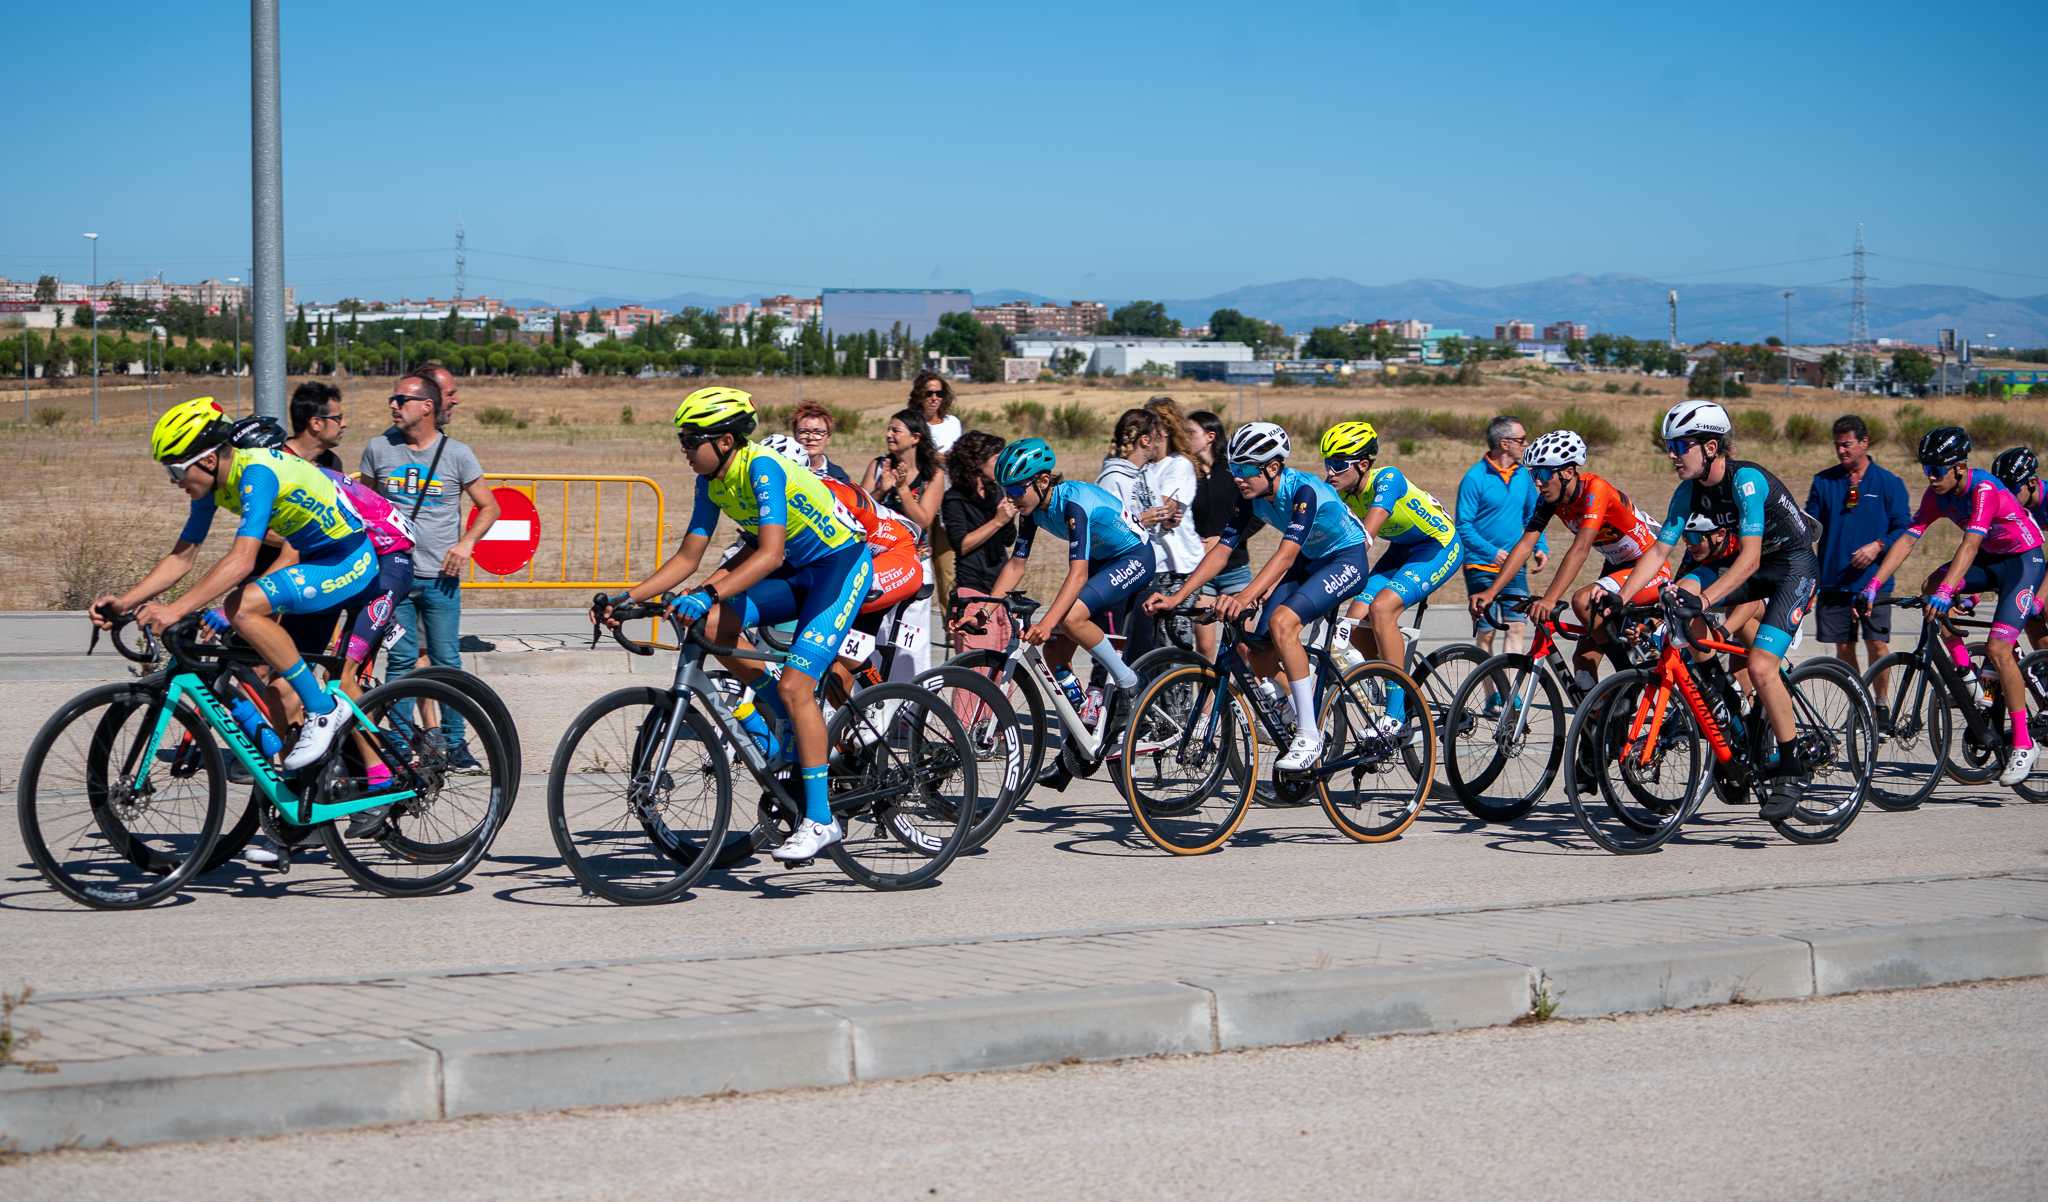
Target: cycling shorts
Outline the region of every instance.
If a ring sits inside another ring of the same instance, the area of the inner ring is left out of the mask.
[[[392,623],[396,604],[411,592],[414,573],[412,557],[408,550],[381,557],[379,574],[376,586],[358,612],[350,628],[347,640],[345,659],[352,662],[366,662]]]
[[[1964,593],[1996,590],[1998,600],[1989,635],[1990,639],[2016,643],[2021,628],[2038,607],[2036,594],[2048,572],[2048,563],[2040,547],[2004,555],[1979,553],[1968,570],[1958,591]],[[1937,580],[1946,573],[1945,567],[1937,575]]]
[[[1304,625],[1331,614],[1346,600],[1358,595],[1367,578],[1368,568],[1365,546],[1361,543],[1340,550],[1319,560],[1305,562],[1298,560],[1261,610],[1247,641],[1262,645],[1271,642],[1269,624],[1276,609],[1283,606],[1293,612]]]
[[[1643,605],[1656,600],[1663,586],[1672,580],[1671,564],[1667,560],[1648,584],[1629,600],[1630,604]],[[1619,596],[1621,589],[1636,565],[1632,562],[1620,566],[1595,580],[1594,586],[1602,591]]]
[[[1362,592],[1362,599],[1369,603],[1382,591],[1392,591],[1406,607],[1411,607],[1428,597],[1442,585],[1460,565],[1462,558],[1460,543],[1454,539],[1445,545],[1426,540],[1391,546],[1373,567]]]
[[[274,615],[310,613],[338,608],[373,589],[379,578],[379,560],[372,544],[358,532],[352,539],[303,553],[298,563],[263,575],[254,582],[269,602]]]
[[[1141,544],[1128,551],[1089,562],[1089,578],[1076,599],[1094,619],[1120,611],[1131,598],[1149,589],[1157,572],[1155,549],[1150,544]]]
[[[865,614],[882,612],[914,597],[924,584],[925,576],[924,564],[915,543],[902,543],[875,552],[871,545],[873,575],[868,596],[860,612]]]
[[[1767,602],[1758,631],[1752,647],[1783,658],[1792,646],[1797,629],[1817,597],[1818,562],[1811,551],[1796,543],[1786,554],[1766,560],[1750,578],[1721,602],[1726,607],[1757,601]],[[1695,564],[1678,578],[1696,580],[1704,591],[1732,560],[1714,564]]]
[[[830,551],[823,557],[794,568],[786,567],[756,583],[735,599],[744,627],[793,622],[796,629],[785,666],[820,681],[831,665],[867,591],[873,574],[871,553],[865,543],[856,541]]]

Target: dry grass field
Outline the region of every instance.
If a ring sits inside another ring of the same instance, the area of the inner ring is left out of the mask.
[[[1055,437],[1067,475],[1092,481],[1117,413],[1165,390],[1189,410],[1211,408],[1230,422],[1266,417],[1295,431],[1298,467],[1315,468],[1315,432],[1339,419],[1362,416],[1382,426],[1384,457],[1450,505],[1460,476],[1482,449],[1478,429],[1496,412],[1523,415],[1532,435],[1563,424],[1590,434],[1607,422],[1606,445],[1595,440],[1593,468],[1624,487],[1653,515],[1661,516],[1674,478],[1654,442],[1655,422],[1682,390],[1683,381],[1500,365],[1475,386],[1236,389],[1181,381],[1161,390],[1112,381],[961,387],[958,414],[966,425],[1007,436],[1044,432],[1062,407],[1079,407],[1064,429],[1096,420],[1094,435]],[[149,415],[143,389],[102,385],[100,426],[87,424],[89,388],[37,391],[30,411],[61,406],[66,418],[47,427],[0,402],[0,470],[8,500],[0,535],[0,609],[65,608],[109,584],[126,583],[173,541],[184,499],[144,457]],[[465,382],[453,431],[473,445],[489,471],[645,476],[667,494],[666,542],[672,546],[695,484],[670,435],[668,413],[694,381],[477,379]],[[1938,416],[2000,435],[1988,453],[2048,422],[2048,405],[1949,399],[1916,410],[1890,400],[1808,390],[1764,391],[1729,406],[1744,425],[1738,452],[1771,468],[1802,498],[1812,472],[1833,462],[1827,424],[1852,408],[1887,427],[1874,456],[1912,481],[1911,450],[1894,432]],[[596,501],[587,485],[567,497],[556,483],[538,483],[543,546],[532,570],[533,579],[617,579],[646,573],[663,541],[649,491],[632,489],[611,484]],[[800,395],[860,415],[858,428],[837,434],[833,456],[851,469],[879,451],[882,428],[908,392],[902,383],[806,378]],[[351,431],[342,453],[352,466],[365,440],[384,428],[389,378],[342,379]],[[579,605],[588,590],[474,590],[470,605]],[[788,379],[735,380],[765,405],[786,406],[799,399],[799,382]],[[231,401],[231,380],[173,381],[156,403],[214,392]],[[1907,575],[1944,557],[1957,539],[1946,529],[1929,538]],[[1030,584],[1048,594],[1065,561],[1041,553]],[[1454,604],[1463,591],[1454,583],[1438,597]]]

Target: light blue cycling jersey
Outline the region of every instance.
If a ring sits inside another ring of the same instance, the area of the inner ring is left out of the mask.
[[[316,467],[301,458],[271,449],[235,448],[228,468],[210,493],[191,501],[180,541],[195,544],[203,542],[219,508],[241,515],[236,537],[261,538],[274,531],[303,556],[316,556],[333,549],[336,555],[352,553],[364,537],[364,522],[342,499],[337,485]]]
[[[1147,542],[1123,517],[1120,501],[1105,489],[1093,484],[1077,481],[1062,481],[1051,488],[1044,506],[1032,513],[1016,542],[1012,558],[1028,558],[1036,529],[1043,529],[1068,542],[1071,560],[1097,561],[1127,554]]]
[[[762,526],[781,526],[785,528],[784,569],[794,569],[822,560],[864,541],[855,520],[812,472],[757,443],[747,442],[737,447],[723,471],[714,477],[699,477],[688,533],[708,536],[715,530],[721,513],[731,516],[744,532],[758,538]]]
[[[1296,543],[1307,560],[1319,561],[1366,542],[1364,530],[1338,493],[1328,484],[1296,469],[1283,469],[1271,494],[1255,499],[1241,499],[1236,513],[1221,535],[1223,545],[1234,548],[1261,523],[1281,530],[1283,540]]]

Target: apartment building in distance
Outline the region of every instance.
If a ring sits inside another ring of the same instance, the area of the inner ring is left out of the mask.
[[[1104,304],[1095,301],[1075,300],[1066,306],[1019,301],[973,307],[973,317],[982,324],[994,326],[1011,335],[1038,332],[1052,333],[1078,337],[1092,334],[1107,321],[1108,311]]]
[[[822,310],[822,298],[815,297],[801,298],[785,294],[762,298],[756,308],[762,314],[775,316],[792,325],[802,326],[819,317]]]
[[[106,303],[116,299],[138,300],[160,305],[173,301],[194,303],[213,315],[253,299],[253,292],[247,283],[233,284],[217,279],[208,279],[193,283],[175,283],[156,279],[131,282],[114,279],[99,283],[97,297],[103,312]],[[75,305],[92,299],[93,289],[91,284],[59,280],[56,285],[54,301]],[[0,277],[0,301],[34,301],[36,280],[16,280]],[[288,313],[296,309],[295,287],[286,286],[284,307]]]
[[[1584,323],[1567,321],[1549,323],[1544,327],[1542,341],[1548,343],[1562,343],[1576,340],[1583,341],[1589,337],[1589,327]]]
[[[1536,340],[1537,330],[1533,323],[1516,319],[1511,319],[1494,327],[1494,340],[1498,342],[1516,343]]]

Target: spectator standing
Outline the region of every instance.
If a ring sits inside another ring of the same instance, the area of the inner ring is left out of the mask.
[[[1224,445],[1224,426],[1218,414],[1204,410],[1189,414],[1190,450],[1208,470],[1200,479],[1194,507],[1194,525],[1204,553],[1213,548],[1234,518],[1243,500],[1228,472],[1217,470],[1218,447]],[[1253,530],[1244,530],[1221,572],[1203,588],[1199,603],[1208,606],[1218,596],[1240,592],[1250,584],[1249,547]],[[1203,623],[1195,626],[1196,650],[1212,663],[1218,652],[1220,633],[1215,623]]]
[[[921,412],[935,453],[945,456],[963,433],[961,420],[951,415],[954,399],[951,383],[946,377],[934,371],[925,370],[918,373],[913,383],[909,408]],[[955,589],[955,551],[941,523],[935,519],[932,523],[931,547],[936,589],[942,611],[949,605]]]
[[[286,439],[286,447],[295,454],[322,468],[338,472],[345,470],[335,449],[340,443],[346,427],[340,390],[331,384],[318,381],[308,381],[296,387],[289,401],[288,414],[292,432]]]
[[[443,393],[429,368],[400,379],[390,399],[393,425],[366,446],[359,466],[367,482],[387,498],[412,527],[415,578],[411,589],[397,607],[394,619],[404,628],[389,651],[387,676],[397,679],[417,664],[423,636],[428,659],[437,666],[460,667],[461,575],[476,545],[499,516],[499,505],[482,483],[483,469],[471,447],[443,433]],[[460,770],[477,770],[478,764],[466,746],[460,716],[448,713],[443,734],[450,749],[450,765]],[[460,498],[465,494],[476,507],[476,518],[467,531],[462,530]]]
[[[1867,617],[1858,618],[1852,606],[1857,593],[1871,577],[1887,549],[1905,532],[1914,514],[1903,480],[1870,459],[1868,426],[1858,414],[1839,417],[1831,427],[1838,463],[1813,475],[1804,510],[1821,528],[1815,614],[1816,636],[1834,647],[1834,654],[1854,669],[1859,636],[1871,663],[1889,652],[1892,608],[1887,605],[1873,606]],[[1888,672],[1872,682],[1873,697],[1880,702],[1887,697]],[[1888,597],[1892,582],[1887,580],[1880,592]]]
[[[1197,456],[1192,425],[1170,396],[1157,396],[1148,401],[1145,409],[1160,420],[1160,437],[1155,456],[1142,469],[1151,490],[1160,503],[1173,505],[1176,511],[1155,531],[1155,539],[1161,550],[1160,562],[1164,573],[1183,578],[1194,570],[1206,550],[1194,524],[1194,511],[1200,484],[1208,469]],[[1180,581],[1170,586],[1177,589]]]
[[[949,487],[942,503],[942,525],[956,553],[956,590],[962,600],[991,597],[996,576],[1008,558],[1016,536],[1017,509],[994,479],[994,463],[1006,443],[992,434],[972,430],[956,442],[946,461]],[[1009,613],[999,604],[985,603],[968,606],[954,625],[956,650],[985,648],[1002,650],[1010,637]],[[985,626],[980,634],[959,633],[959,624],[977,619]]]
[[[1523,423],[1509,415],[1492,418],[1486,429],[1487,450],[1462,477],[1457,497],[1455,523],[1463,550],[1465,583],[1469,595],[1490,588],[1510,549],[1522,536],[1539,498],[1531,474],[1519,463],[1528,438]],[[1529,597],[1528,578],[1529,566],[1540,572],[1547,561],[1547,536],[1540,534],[1528,567],[1518,571],[1512,581],[1496,595],[1501,600]],[[1509,623],[1505,651],[1516,652],[1528,647],[1527,614],[1509,611],[1497,614]],[[1475,618],[1474,641],[1483,650],[1492,654],[1495,630],[1481,619]]]
[[[791,418],[791,432],[806,452],[805,463],[814,473],[851,485],[853,481],[844,468],[830,460],[828,453],[835,423],[829,411],[815,401],[805,401],[798,405]]]

